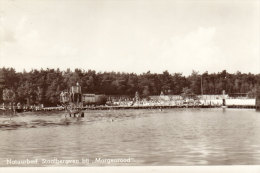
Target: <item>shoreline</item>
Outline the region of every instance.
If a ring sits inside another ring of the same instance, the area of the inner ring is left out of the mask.
[[[258,107],[254,105],[227,105],[223,107],[222,105],[163,105],[149,106],[143,105],[145,106],[100,106],[90,107],[76,108],[79,110],[83,110],[81,111],[88,110],[125,110],[148,109],[157,109],[161,110],[166,109],[178,109],[189,108],[187,109],[194,108],[204,109],[215,108],[219,108],[226,109],[224,108],[230,109],[228,108],[237,109],[255,109]],[[66,111],[65,107],[47,107],[39,110],[27,109],[16,109],[16,113],[29,112],[40,112],[59,111]],[[5,112],[11,112],[11,110],[9,109],[3,110],[5,109],[0,109],[0,112],[4,113]]]

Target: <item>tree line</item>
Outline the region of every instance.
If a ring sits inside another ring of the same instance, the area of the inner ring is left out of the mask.
[[[242,73],[239,71],[233,74],[229,73],[225,70],[218,73],[212,73],[204,72],[202,75],[195,71],[194,71],[189,76],[185,76],[181,73],[170,74],[167,70],[160,74],[148,72],[141,74],[113,72],[97,72],[93,70],[88,70],[76,69],[73,71],[69,69],[62,71],[59,69],[42,69],[40,70],[34,69],[30,71],[17,72],[12,68],[4,68],[0,68],[0,103],[5,102],[6,95],[11,94],[14,102],[25,104],[43,104],[46,106],[51,106],[59,104],[59,100],[60,92],[67,90],[77,82],[81,85],[83,93],[87,93],[111,95],[121,95],[134,97],[137,90],[141,97],[146,97],[150,95],[158,95],[162,92],[165,94],[179,95],[188,92],[197,95],[202,94],[221,94],[224,89],[228,95],[229,94],[243,93],[255,98],[256,88],[260,83],[260,74]]]

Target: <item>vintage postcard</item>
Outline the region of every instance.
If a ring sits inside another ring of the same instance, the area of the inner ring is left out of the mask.
[[[195,167],[242,166],[250,166],[251,172],[260,170],[255,166],[260,165],[260,19],[260,0],[76,0],[0,0],[0,169],[19,168],[29,168],[40,169],[57,167],[74,168],[111,168],[111,172],[138,168],[155,171],[159,165],[164,171],[169,166],[171,171],[185,169],[190,166],[194,172]]]

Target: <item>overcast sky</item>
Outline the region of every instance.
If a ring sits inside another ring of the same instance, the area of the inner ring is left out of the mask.
[[[167,69],[170,73],[180,72],[186,75],[195,70],[201,72],[219,72],[225,69],[232,73],[238,71],[256,73],[260,73],[260,37],[259,33],[260,29],[259,0],[149,0],[0,0],[0,67],[14,67],[17,71],[28,70],[35,68],[59,68],[63,70],[67,68],[75,68],[90,69],[98,71],[115,71],[140,73],[149,71],[159,73]]]

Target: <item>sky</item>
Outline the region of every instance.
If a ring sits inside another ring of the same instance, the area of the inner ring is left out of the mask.
[[[90,69],[103,72],[108,71],[141,73],[149,71],[153,73],[160,73],[167,70],[171,73],[182,73],[187,76],[194,70],[202,73],[206,71],[210,73],[226,70],[231,73],[240,72],[260,74],[260,4],[259,0],[0,0],[0,67],[12,67],[19,71],[44,68],[58,68],[62,70],[80,68],[86,70]]]

